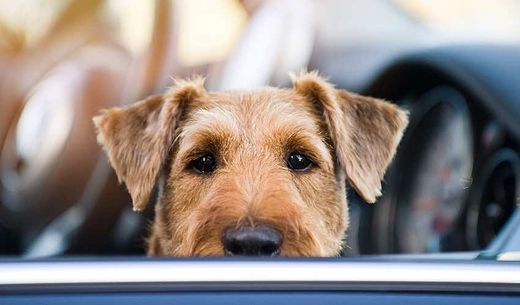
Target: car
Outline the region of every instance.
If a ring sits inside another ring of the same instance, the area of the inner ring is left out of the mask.
[[[314,304],[318,303],[393,304],[518,304],[520,300],[520,121],[520,48],[519,4],[513,1],[463,3],[365,0],[328,0],[318,3],[308,0],[224,1],[206,4],[202,1],[136,1],[134,6],[111,0],[88,3],[70,0],[49,8],[50,15],[44,19],[35,7],[25,6],[37,26],[10,29],[16,23],[0,13],[0,30],[9,34],[0,35],[0,278],[0,304],[194,304]],[[410,123],[383,185],[383,196],[374,204],[366,204],[352,189],[349,193],[350,226],[341,258],[144,258],[147,220],[153,217],[153,203],[141,215],[132,211],[127,191],[117,180],[95,138],[91,118],[102,108],[125,104],[162,90],[170,83],[170,76],[183,77],[196,73],[206,75],[209,90],[270,85],[283,86],[288,83],[287,70],[317,69],[339,88],[391,101],[410,110]],[[200,11],[200,28],[189,22],[196,11]],[[20,12],[6,7],[2,11],[19,17]],[[26,40],[16,40],[16,33],[25,33]],[[207,46],[195,43],[207,38]],[[221,43],[215,43],[210,37],[219,37]],[[200,10],[207,4],[215,9]]]

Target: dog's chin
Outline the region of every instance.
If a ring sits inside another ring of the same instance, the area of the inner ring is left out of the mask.
[[[177,250],[172,253],[165,253],[165,255],[170,255],[182,257],[256,257],[254,256],[263,257],[276,257],[280,256],[291,257],[319,257],[326,256],[316,247],[311,248],[304,245],[300,248],[291,246],[292,247],[285,247],[269,255],[236,255],[225,250],[220,240],[211,241],[205,240],[204,242],[190,249],[177,248]]]
[[[336,256],[340,251],[332,251],[329,253],[325,253],[319,245],[315,244],[309,244],[304,242],[300,243],[294,241],[289,245],[282,246],[282,248],[278,251],[269,255],[235,255],[225,250],[220,240],[216,239],[217,240],[204,240],[204,242],[189,248],[181,246],[163,250],[162,253],[154,253],[154,255],[162,255],[182,257],[256,257],[254,256],[263,257],[327,257]]]
[[[188,255],[181,255],[181,256],[204,257],[226,257],[230,258],[235,257],[260,257],[267,258],[272,257],[270,258],[279,257],[318,257],[322,256],[317,253],[313,253],[307,252],[305,255],[300,253],[297,249],[291,249],[287,252],[283,251],[278,251],[272,254],[268,255],[236,255],[222,249],[208,250],[210,249],[197,249],[192,253]]]
[[[324,253],[317,247],[305,247],[303,244],[301,248],[295,247],[283,247],[278,251],[269,255],[236,255],[229,252],[225,250],[222,244],[216,243],[212,245],[209,243],[205,245],[194,249],[188,253],[177,253],[178,256],[210,257],[319,257],[336,256],[336,253]]]

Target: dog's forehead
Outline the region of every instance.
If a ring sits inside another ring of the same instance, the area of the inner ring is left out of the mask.
[[[226,130],[233,133],[245,132],[249,135],[253,134],[266,133],[282,129],[297,129],[311,133],[318,134],[320,129],[319,122],[312,109],[303,99],[289,90],[272,88],[258,90],[246,91],[233,91],[210,93],[207,98],[189,113],[183,128],[184,136],[203,130],[210,131]]]
[[[215,105],[234,113],[249,121],[262,119],[271,116],[275,116],[280,113],[287,114],[293,113],[301,115],[307,115],[307,104],[303,102],[302,98],[294,93],[292,90],[275,88],[267,88],[244,91],[232,91],[218,92],[210,94],[209,98],[211,105]]]

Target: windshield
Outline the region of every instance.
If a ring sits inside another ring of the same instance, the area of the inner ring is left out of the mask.
[[[411,17],[438,31],[449,35],[452,40],[469,40],[501,43],[505,42],[516,43],[520,43],[520,2],[507,0],[501,1],[436,1],[432,2],[424,1],[395,0],[393,2]]]

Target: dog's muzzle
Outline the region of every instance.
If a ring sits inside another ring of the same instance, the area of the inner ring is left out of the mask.
[[[274,256],[279,255],[282,242],[282,237],[279,231],[264,225],[259,225],[261,226],[230,228],[225,230],[222,238],[222,242],[224,249],[225,255],[230,256]]]

